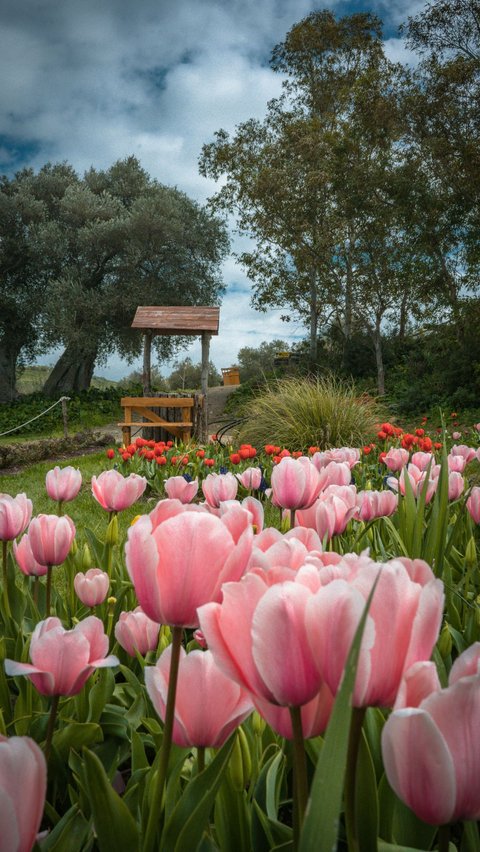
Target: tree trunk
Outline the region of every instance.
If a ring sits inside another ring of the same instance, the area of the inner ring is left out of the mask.
[[[7,342],[3,342],[0,346],[0,402],[7,403],[15,399],[18,395],[16,388],[16,368],[19,352],[19,348],[14,346],[9,346]]]
[[[343,328],[344,334],[343,353],[342,360],[344,368],[347,368],[349,363],[349,347],[352,331],[352,304],[353,282],[353,272],[351,260],[350,243],[349,239],[346,246],[346,252],[345,256],[346,264],[346,281],[345,292],[344,315],[344,324]]]
[[[379,322],[377,320],[373,334],[373,341],[376,361],[377,373],[377,382],[378,394],[382,397],[385,393],[385,384],[384,369],[381,334]]]
[[[43,392],[47,396],[52,397],[66,393],[78,393],[89,388],[93,376],[97,353],[96,349],[92,350],[87,346],[81,346],[69,345],[65,350],[55,365],[43,388]]]
[[[318,320],[317,297],[317,276],[315,268],[311,268],[309,277],[310,289],[310,358],[312,366],[316,364],[317,360],[317,330]]]
[[[410,296],[410,292],[406,289],[402,297],[400,309],[399,323],[398,336],[399,340],[403,342],[405,337],[407,318],[407,307]]]

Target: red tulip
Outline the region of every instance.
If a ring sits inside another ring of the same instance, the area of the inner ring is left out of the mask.
[[[36,840],[42,817],[45,803],[47,773],[45,757],[36,743],[29,737],[14,736],[10,738],[0,736],[0,824],[1,828],[0,845],[1,852],[31,852]]]
[[[115,638],[120,645],[130,656],[135,657],[137,652],[143,656],[149,651],[155,650],[157,646],[160,627],[158,623],[151,620],[143,611],[141,607],[137,607],[133,612],[121,612],[119,619],[115,627]]]
[[[98,478],[93,475],[91,483],[93,496],[103,508],[111,512],[114,511],[118,512],[130,507],[141,497],[145,490],[148,481],[143,477],[133,473],[125,477],[117,471],[113,469],[111,470],[103,471]]]
[[[80,470],[76,469],[71,466],[68,466],[62,469],[58,466],[48,471],[46,475],[46,490],[49,497],[58,502],[65,502],[73,500],[79,493],[82,483],[82,476]]]
[[[38,623],[32,635],[30,647],[30,656],[32,664],[21,663],[9,659],[5,659],[5,672],[11,676],[28,676],[40,694],[51,696],[69,696],[79,693],[87,680],[96,668],[110,667],[118,665],[118,658],[112,655],[106,657],[109,642],[100,620],[94,616],[90,616],[76,625],[72,630],[65,630],[57,617],[51,617]]]
[[[41,514],[31,520],[28,532],[29,540],[33,556],[41,565],[58,565],[64,562],[70,550],[76,531],[72,520],[67,516],[47,515]]]
[[[9,541],[14,539],[23,532],[29,524],[32,513],[32,501],[26,497],[26,493],[20,493],[14,498],[7,494],[0,494],[0,541]]]
[[[209,601],[220,599],[222,584],[229,580],[239,580],[246,569],[251,555],[253,533],[249,513],[238,507],[238,511],[244,516],[240,527],[232,519],[228,511],[221,519],[203,511],[191,511],[180,504],[181,511],[154,525],[151,519],[145,516],[129,529],[126,556],[127,567],[134,586],[139,603],[146,614],[156,622],[173,626],[198,627],[197,607]],[[162,503],[154,511],[159,519]],[[228,528],[231,522],[233,531]]]
[[[210,651],[192,651],[187,655],[182,647],[180,655],[172,741],[183,748],[194,746],[198,748],[210,747],[215,748],[221,747],[233,731],[254,710],[251,698],[248,692],[224,674],[218,667]],[[171,645],[161,655],[155,666],[145,668],[145,682],[148,693],[158,715],[164,721],[170,671]]]

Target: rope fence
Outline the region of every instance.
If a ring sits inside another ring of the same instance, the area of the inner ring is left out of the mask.
[[[56,406],[60,404],[62,405],[62,411],[64,431],[64,436],[68,437],[67,407],[67,402],[72,398],[63,396],[42,412],[23,423],[19,425],[0,433],[0,437],[2,437],[23,428],[46,414]]]

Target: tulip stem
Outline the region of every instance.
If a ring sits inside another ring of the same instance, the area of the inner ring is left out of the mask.
[[[295,509],[291,509],[290,512],[290,528],[293,529],[294,529],[295,525],[295,519],[296,511]]]
[[[39,585],[39,577],[37,574],[34,578],[33,587],[33,601],[35,606],[38,607]]]
[[[306,760],[301,714],[301,707],[289,707],[293,736],[293,793],[294,815],[293,823],[294,849],[298,848],[301,830],[308,799],[308,786]]]
[[[45,747],[45,759],[47,764],[48,764],[53,736],[59,701],[60,695],[53,695],[52,701],[46,736]]]
[[[143,852],[150,852],[159,847],[155,847],[155,838],[159,816],[162,810],[163,796],[166,779],[172,739],[177,682],[183,631],[183,627],[176,626],[172,627],[172,647],[167,698],[165,713],[164,728],[158,769],[153,779],[153,786],[143,848]]]
[[[450,827],[449,823],[439,827],[438,832],[438,852],[448,852],[449,848],[450,834]]]
[[[51,597],[51,591],[52,569],[52,565],[48,565],[47,568],[46,593],[46,618],[50,617]]]
[[[8,589],[7,557],[7,549],[8,543],[6,540],[2,540],[3,562],[3,596],[5,616],[10,619],[11,617],[11,612],[9,600]]]
[[[197,747],[197,773],[199,774],[204,771],[205,767],[205,747]]]
[[[366,708],[353,708],[349,736],[345,784],[345,819],[347,838],[347,843],[349,852],[358,852],[358,845],[355,804],[356,776],[357,761],[362,732],[363,723],[365,715]]]

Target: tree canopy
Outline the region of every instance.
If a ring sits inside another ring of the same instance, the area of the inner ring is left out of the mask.
[[[114,351],[129,359],[139,354],[142,337],[129,328],[138,304],[218,304],[224,289],[219,266],[229,247],[224,223],[178,190],[161,184],[151,178],[132,156],[103,171],[91,168],[81,179],[68,164],[44,166],[37,175],[28,169],[11,179],[4,178],[0,187],[0,283],[2,302],[6,307],[0,332],[0,362],[10,364],[0,391],[0,398],[9,398],[14,390],[15,365],[22,354],[29,356],[54,345],[65,348],[44,388],[49,395],[88,388],[95,364]],[[159,355],[170,356],[182,341],[156,337]]]

